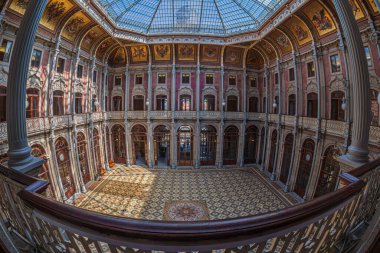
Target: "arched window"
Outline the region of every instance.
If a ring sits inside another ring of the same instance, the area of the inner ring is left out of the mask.
[[[258,112],[258,98],[256,97],[250,97],[249,100],[248,111],[251,112]]]
[[[191,109],[191,96],[189,95],[180,95],[180,110],[183,111],[190,111]]]
[[[227,96],[227,111],[230,112],[238,112],[238,97],[236,96],[230,95],[232,96]]]
[[[87,149],[87,145],[85,137],[83,133],[79,132],[77,135],[77,145],[79,162],[81,173],[84,185],[90,181],[90,173],[88,164]]]
[[[261,130],[260,137],[260,147],[259,158],[258,158],[260,166],[262,164],[262,160],[264,152],[265,134],[265,128],[264,126]],[[264,159],[265,161],[265,158]]]
[[[126,158],[125,139],[125,131],[123,127],[119,125],[115,125],[112,129],[113,150],[113,156],[116,163],[126,163]]]
[[[83,112],[82,109],[82,94],[80,93],[75,93],[75,113],[80,114]]]
[[[293,116],[295,115],[296,107],[296,98],[294,94],[290,95],[289,94],[288,101],[288,114]]]
[[[295,188],[294,190],[300,197],[304,197],[308,183],[312,167],[313,161],[314,151],[315,145],[313,140],[309,139],[306,139],[302,147],[301,154],[301,156],[299,164],[298,171]]]
[[[6,102],[7,92],[6,87],[0,86],[0,122],[2,122],[6,121]]]
[[[67,141],[63,138],[61,137],[56,140],[55,145],[56,154],[58,166],[58,168],[60,176],[66,197],[69,198],[74,194],[76,189],[75,188],[74,179],[71,170],[70,158],[69,153],[69,147]]]
[[[372,116],[371,125],[376,126],[380,125],[379,124],[379,112],[380,112],[379,108],[379,104],[377,99],[378,97],[378,92],[375,90],[372,89],[370,90],[371,94],[371,108]]]
[[[165,95],[157,95],[156,98],[156,110],[159,111],[164,111],[168,110],[168,103],[167,96]]]
[[[217,133],[216,129],[212,126],[206,126],[201,129],[200,138],[200,159],[201,165],[215,165],[216,155],[217,134]]]
[[[148,153],[147,148],[147,140],[146,129],[141,125],[136,125],[131,129],[132,134],[132,138],[133,146],[132,144],[133,156],[133,163],[138,164],[138,165],[147,164],[147,158]]]
[[[178,150],[177,152],[178,158],[178,165],[183,166],[190,166],[192,165],[193,155],[193,132],[190,126],[181,126],[178,131],[178,137],[177,142],[178,142],[177,146]]]
[[[309,93],[307,96],[307,117],[317,118],[318,108],[318,97],[316,93]]]
[[[225,130],[224,135],[223,156],[223,164],[228,165],[235,165],[237,162],[238,147],[239,137],[239,130],[238,128],[234,126],[230,126]]]
[[[256,162],[256,157],[258,141],[258,131],[257,127],[253,126],[250,126],[246,131],[245,141],[244,156],[244,163],[249,164],[257,163]]]
[[[99,132],[95,127],[93,130],[93,139],[95,155],[95,160],[97,172],[99,175],[101,172],[102,164],[101,160],[100,143],[100,139]]]
[[[270,154],[269,161],[268,170],[271,174],[273,171],[275,166],[275,162],[277,146],[277,132],[275,129],[272,133],[271,142]]]
[[[216,106],[215,105],[215,96],[213,95],[205,95],[204,97],[203,106],[203,110],[206,111],[215,111]]]
[[[155,147],[154,157],[155,165],[163,166],[168,165],[170,165],[170,130],[165,126],[159,126],[154,129],[154,149]]]
[[[115,96],[111,99],[113,100],[113,111],[122,111],[122,97],[120,96]]]
[[[333,146],[329,146],[324,153],[321,170],[318,183],[314,197],[318,197],[333,191],[335,190],[339,176],[340,168],[339,162],[337,161],[337,157],[341,156],[340,150]]]
[[[41,167],[39,168],[38,177],[37,175],[38,178],[48,182],[51,182],[50,177],[48,164],[46,158],[46,154],[45,149],[40,145],[36,144],[31,146],[31,155],[45,160],[45,161]],[[52,186],[49,184],[45,192],[47,197],[52,198],[54,198],[54,195]]]
[[[288,134],[285,138],[284,149],[282,161],[282,164],[280,176],[280,181],[285,184],[287,183],[288,178],[290,170],[292,156],[293,150],[293,146],[294,138],[293,134]]]
[[[144,96],[140,95],[137,95],[133,97],[133,110],[136,111],[144,111],[145,106],[144,105]]]
[[[345,113],[343,109],[342,110],[342,105],[344,97],[344,93],[340,91],[336,91],[331,93],[331,119],[334,120],[344,121],[345,115]]]
[[[64,115],[64,94],[62,91],[58,91],[58,90],[53,92],[53,115],[58,116]]]
[[[31,88],[27,89],[27,94],[26,113],[26,118],[34,118],[39,117],[39,93],[38,89],[34,89]]]

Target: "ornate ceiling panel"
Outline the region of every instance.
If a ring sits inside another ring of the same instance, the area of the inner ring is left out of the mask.
[[[76,37],[84,26],[85,26],[91,22],[90,18],[81,11],[72,16],[68,21],[65,26],[62,32],[62,36],[70,41],[74,41]]]
[[[301,20],[296,17],[292,17],[285,22],[284,21],[284,25],[288,30],[288,31],[292,32],[294,38],[296,39],[299,46],[302,46],[312,41],[312,37],[308,28]]]
[[[314,1],[309,4],[303,9],[305,13],[310,20],[311,21],[321,37],[325,35],[328,34],[336,29],[336,26],[331,16],[331,15],[326,8],[316,1]]]

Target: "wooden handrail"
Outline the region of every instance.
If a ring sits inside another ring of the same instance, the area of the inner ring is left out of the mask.
[[[380,166],[380,159],[377,159],[372,161],[368,163],[367,163],[362,166],[355,169],[349,172],[349,174],[358,178],[362,177],[365,174],[369,172],[379,166]]]
[[[253,240],[269,234],[281,232],[290,227],[300,227],[314,222],[344,205],[363,189],[365,182],[358,180],[349,184],[345,187],[313,200],[298,205],[268,213],[252,216],[221,220],[186,222],[158,221],[126,218],[103,214],[68,205],[47,198],[39,194],[47,187],[48,183],[10,169],[0,166],[0,172],[13,180],[25,185],[24,189],[18,193],[21,199],[36,210],[69,224],[85,229],[95,231],[100,231],[105,234],[120,236],[125,240],[132,242],[140,248],[160,245],[160,249],[172,250],[181,245],[182,249],[187,244],[202,250],[202,246],[213,245],[228,247],[247,244]]]

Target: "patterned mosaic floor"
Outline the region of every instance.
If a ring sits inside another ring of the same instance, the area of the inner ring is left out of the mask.
[[[128,168],[120,166],[104,177],[101,183],[93,184],[80,203],[76,203],[79,207],[103,213],[133,218],[156,220],[175,220],[180,221],[211,220],[241,217],[263,213],[287,207],[292,204],[255,169],[248,168],[221,170],[216,169],[188,170],[149,170],[141,167],[133,166]]]

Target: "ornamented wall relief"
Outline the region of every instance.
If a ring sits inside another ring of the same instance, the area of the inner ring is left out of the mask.
[[[225,51],[225,62],[226,64],[235,65],[242,65],[243,55],[243,49],[239,48],[231,47],[227,47]]]
[[[132,62],[136,63],[141,62],[145,62],[148,60],[148,56],[147,47],[144,45],[140,45],[138,46],[134,46],[130,47],[132,59]]]
[[[315,93],[319,92],[318,91],[317,84],[313,81],[309,81],[307,84],[306,90],[307,94],[310,93],[314,92]]]
[[[318,32],[320,36],[326,35],[327,34],[335,30],[337,28],[336,27],[330,14],[325,8],[318,3],[318,2],[314,1],[309,4],[304,10],[304,11]]]
[[[78,12],[70,18],[63,30],[62,32],[62,36],[68,40],[70,41],[74,41],[76,39],[75,38],[83,27],[91,22],[89,18],[82,12]]]
[[[247,58],[247,66],[251,67],[255,69],[257,69],[262,68],[262,67],[264,64],[264,60],[260,54],[255,50],[252,49],[248,51]]]
[[[60,91],[65,92],[68,86],[62,77],[58,77],[60,78],[55,79],[53,85],[54,85],[53,89],[55,90],[59,90]]]
[[[196,49],[195,45],[185,44],[179,44],[178,47],[178,60],[183,61],[195,61],[195,55]]]
[[[202,57],[201,55],[202,62],[218,62],[219,60],[220,51],[218,46],[212,45],[202,45]]]
[[[365,16],[362,10],[357,1],[358,0],[349,0],[349,2],[351,6],[356,20],[358,20],[364,17]]]
[[[8,77],[9,69],[3,66],[1,66],[0,69],[0,84],[2,84],[7,85]]]
[[[109,66],[114,67],[121,67],[126,66],[127,62],[126,57],[126,53],[124,48],[123,47],[119,47],[114,50],[109,57],[109,58],[108,62]]]
[[[159,45],[154,45],[154,59],[157,61],[170,61],[171,59],[171,46],[167,44],[157,44]]]

